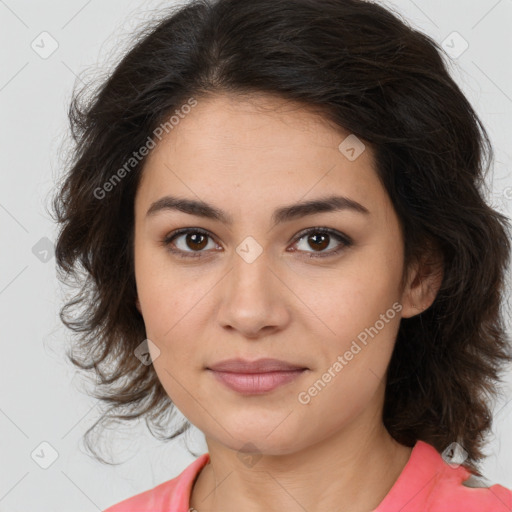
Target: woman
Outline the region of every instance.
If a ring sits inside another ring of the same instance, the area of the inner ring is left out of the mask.
[[[102,420],[143,418],[164,431],[177,407],[190,422],[166,438],[171,439],[193,424],[204,433],[208,449],[177,477],[108,508],[106,512],[205,512],[293,510],[503,512],[512,509],[512,492],[499,484],[477,488],[483,440],[493,421],[488,396],[496,394],[500,369],[512,359],[500,310],[510,249],[508,220],[485,203],[480,188],[491,146],[480,120],[447,71],[437,44],[377,4],[359,0],[221,0],[192,2],[172,12],[141,37],[89,102],[76,95],[69,113],[77,150],[54,206],[62,228],[55,251],[63,275],[85,270],[82,293],[62,311],[63,322],[80,334],[72,362],[97,374],[99,398],[112,405]],[[76,305],[86,306],[72,321],[65,313]]]

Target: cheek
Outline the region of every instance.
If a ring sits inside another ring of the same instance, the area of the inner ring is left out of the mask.
[[[186,279],[182,274],[169,272],[169,268],[163,269],[146,263],[142,257],[137,272],[137,290],[142,309],[142,313],[145,325],[147,337],[155,343],[161,352],[160,356],[155,363],[155,368],[162,367],[174,372],[190,370],[193,364],[197,364],[197,344],[205,328],[204,321],[209,318],[204,312],[208,304],[208,291],[212,285],[203,285],[204,281],[187,276]],[[192,359],[195,350],[196,360]]]
[[[321,347],[323,351],[322,362],[298,398],[300,403],[311,402],[310,415],[326,416],[321,411],[329,411],[329,419],[323,427],[336,430],[340,424],[360,413],[374,397],[378,389],[384,385],[384,378],[394,347],[400,321],[400,305],[396,300],[393,304],[388,300],[374,300],[370,308],[368,301],[361,295],[361,300],[351,297],[350,301],[351,307],[347,306],[348,302],[339,298],[337,303],[346,305],[335,319],[333,314],[330,325],[336,334],[329,338],[329,343],[324,342]]]
[[[302,286],[297,288],[297,295],[305,298],[304,302],[309,305],[317,317],[321,319],[326,328],[325,333],[338,339],[356,336],[361,330],[374,324],[399,298],[398,290],[399,270],[397,264],[392,268],[385,264],[385,260],[378,261],[374,258],[366,258],[361,254],[345,265],[340,266],[339,272],[329,274],[328,278],[316,280],[314,286],[309,282],[304,281]]]
[[[141,306],[147,333],[149,338],[153,337],[158,344],[165,343],[171,338],[173,333],[179,326],[180,321],[186,317],[187,313],[193,309],[198,300],[202,296],[200,282],[194,279],[184,280],[179,273],[172,272],[170,267],[156,250],[142,248],[135,252],[135,273],[137,293]]]
[[[141,304],[147,337],[158,347],[159,355],[153,362],[155,371],[167,394],[180,410],[185,411],[192,416],[196,413],[190,410],[191,396],[197,393],[197,376],[200,372],[204,363],[200,345],[207,327],[204,323],[210,318],[205,309],[209,307],[208,294],[215,282],[212,276],[200,276],[198,271],[181,271],[172,267],[167,259],[159,251],[146,247],[140,247],[140,251],[136,252],[135,269],[138,296]]]
[[[384,374],[393,350],[400,321],[400,296],[397,292],[401,269],[401,260],[397,258],[393,259],[377,245],[371,247],[367,247],[352,258],[348,258],[339,267],[339,271],[325,279],[316,281],[314,286],[304,284],[298,292],[316,315],[311,317],[310,329],[320,334],[323,342],[317,349],[324,367],[319,367],[320,374],[328,370],[342,355],[342,361],[330,372],[336,375],[328,387],[348,394],[353,387],[378,386],[378,381]]]

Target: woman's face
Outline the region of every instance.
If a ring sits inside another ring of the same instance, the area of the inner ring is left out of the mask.
[[[355,139],[325,123],[320,117],[281,100],[255,96],[251,101],[225,96],[199,100],[161,140],[147,159],[135,202],[135,269],[139,306],[144,319],[155,370],[168,395],[185,416],[210,439],[236,450],[249,443],[265,454],[284,454],[303,449],[344,430],[378,417],[384,394],[385,375],[401,317],[415,314],[406,289],[399,289],[403,270],[403,242],[397,218],[388,195],[378,179],[369,146],[364,149]],[[275,358],[306,369],[292,373],[290,380],[274,388],[233,390],[208,368],[230,358],[246,359]],[[165,196],[208,205],[186,212],[170,206],[147,211]],[[343,196],[354,203],[338,202],[339,208],[301,208],[307,202],[325,200],[333,196]],[[189,228],[165,246],[164,242],[175,230]]]

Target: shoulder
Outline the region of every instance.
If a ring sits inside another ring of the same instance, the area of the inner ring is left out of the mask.
[[[188,511],[190,494],[195,479],[204,465],[208,464],[209,458],[209,454],[205,453],[194,461],[182,471],[179,475],[172,479],[160,484],[153,488],[131,497],[111,506],[102,512],[175,512]]]
[[[431,494],[430,509],[435,512],[448,510],[470,512],[508,512],[512,511],[512,490],[509,489],[499,484],[492,485],[484,480],[473,476],[462,482],[453,477],[448,470],[441,473],[440,477],[437,483],[435,493]]]
[[[133,512],[138,511],[143,512],[164,512],[165,509],[159,508],[155,508],[164,503],[169,501],[173,494],[177,484],[178,476],[151,489],[126,499],[104,510],[104,512]]]
[[[429,450],[428,457],[431,457],[431,469],[433,476],[433,484],[426,496],[427,511],[436,512],[444,512],[448,510],[455,512],[512,512],[512,491],[501,485],[492,483],[483,478],[477,477],[462,465],[448,463],[432,446],[422,443],[421,448],[425,456]]]
[[[410,458],[392,489],[374,512],[429,512],[512,512],[512,491],[499,484],[492,485],[484,479],[476,477],[463,465],[450,463],[431,445],[422,441],[417,441],[412,451]]]

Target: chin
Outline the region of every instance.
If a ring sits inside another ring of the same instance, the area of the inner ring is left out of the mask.
[[[232,437],[224,435],[220,438],[216,441],[241,454],[248,454],[274,456],[289,454],[298,450],[298,440],[296,432],[290,432],[288,428],[277,434],[275,427],[277,423],[265,427],[261,426],[252,428],[234,429],[226,425],[226,429],[232,434]]]

